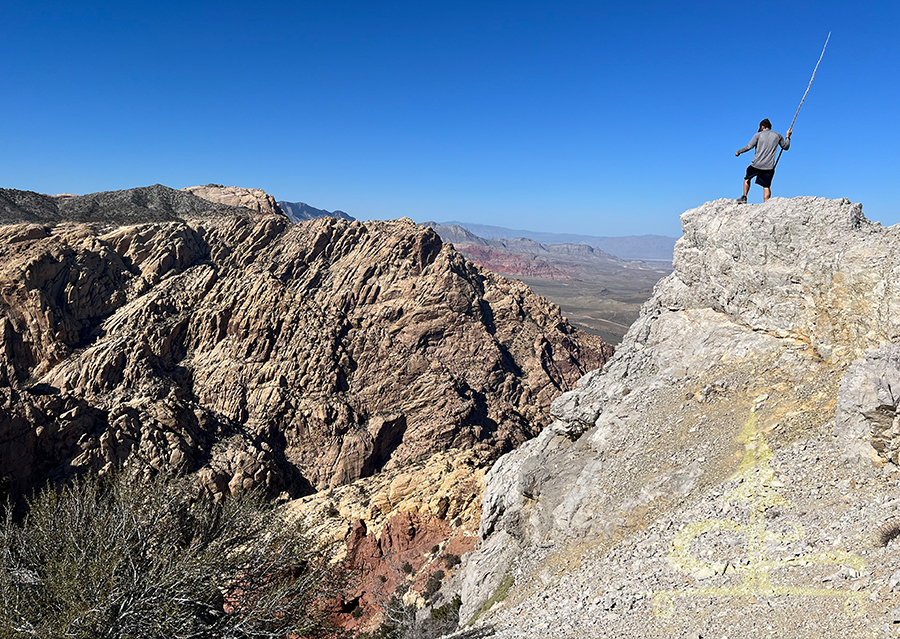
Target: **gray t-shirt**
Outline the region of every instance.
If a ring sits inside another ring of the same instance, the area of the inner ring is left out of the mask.
[[[782,137],[779,133],[766,129],[755,134],[748,145],[739,150],[738,153],[744,153],[755,147],[756,151],[751,164],[754,167],[762,170],[766,170],[774,168],[776,159],[776,153],[779,146],[786,150],[790,149],[790,141]]]

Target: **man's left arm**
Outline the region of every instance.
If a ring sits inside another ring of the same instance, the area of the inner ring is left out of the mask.
[[[790,148],[792,132],[792,128],[787,130],[785,138],[780,141],[780,145],[784,150],[788,150]]]

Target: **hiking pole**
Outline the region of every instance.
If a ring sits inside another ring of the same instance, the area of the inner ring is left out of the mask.
[[[825,44],[817,62],[806,90],[803,96],[790,126],[788,130],[792,130],[794,124],[798,116],[815,76],[816,72],[821,61],[830,38],[831,32],[829,32],[827,36]],[[777,167],[778,162],[784,149],[780,148],[779,153],[773,168]]]

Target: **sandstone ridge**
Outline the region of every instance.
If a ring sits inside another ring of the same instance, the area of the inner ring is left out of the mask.
[[[256,486],[295,497],[348,483],[377,472],[392,473],[445,449],[468,448],[482,466],[534,435],[548,422],[549,402],[612,353],[607,345],[570,327],[557,309],[522,285],[478,269],[429,231],[406,221],[357,223],[328,218],[295,225],[279,212],[214,203],[184,192],[158,186],[56,200],[33,193],[3,191],[4,214],[20,223],[0,226],[0,463],[16,497],[26,494],[43,481],[90,469],[104,472],[125,462],[195,473],[215,494]],[[204,196],[232,201],[217,195],[204,186]]]
[[[607,366],[583,377],[574,389],[552,403],[553,424],[537,437],[497,461],[486,476],[478,548],[467,556],[459,579],[463,621],[493,622],[500,637],[591,637],[822,636],[836,634],[873,637],[895,622],[900,584],[900,558],[875,532],[900,509],[896,477],[900,432],[897,414],[900,379],[900,295],[896,275],[900,266],[900,229],[867,221],[858,203],[805,197],[747,206],[720,199],[682,214],[683,236],[675,246],[674,272],[661,281]]]
[[[285,213],[276,202],[275,198],[261,189],[219,185],[220,184],[208,184],[204,186],[187,187],[180,190],[212,202],[239,208],[245,208],[259,214],[277,215]]]

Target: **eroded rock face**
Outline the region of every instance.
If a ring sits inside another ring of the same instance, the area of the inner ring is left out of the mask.
[[[896,413],[900,402],[900,345],[892,343],[866,353],[864,357],[854,362],[841,381],[837,407],[835,431],[845,449],[845,457],[854,460],[870,460],[878,464],[890,461],[900,466],[900,416]]]
[[[429,232],[408,221],[359,223],[329,218],[293,226],[284,215],[266,215],[211,202],[161,186],[142,191],[74,197],[62,201],[85,217],[93,210],[102,222],[77,224],[59,221],[2,226],[0,248],[0,467],[12,478],[13,494],[23,495],[43,479],[87,469],[103,470],[135,458],[152,466],[198,472],[215,493],[260,485],[297,496],[429,457],[436,449],[469,448],[485,463],[536,434],[547,421],[549,402],[584,372],[604,362],[612,350],[597,339],[575,332],[552,306],[521,284],[479,270]],[[114,205],[127,201],[127,220],[138,218],[140,202],[164,203],[147,211],[166,220],[122,227]]]
[[[261,189],[219,185],[215,184],[209,184],[202,186],[185,187],[181,190],[209,201],[235,207],[244,208],[259,214],[270,215],[283,214],[283,212],[273,197]]]
[[[479,548],[466,558],[461,579],[462,621],[473,619],[507,579],[516,579],[519,601],[530,596],[531,606],[540,608],[540,589],[576,568],[587,545],[593,550],[591,568],[564,578],[582,589],[601,591],[603,565],[611,571],[627,559],[601,559],[607,551],[664,518],[678,517],[679,510],[704,495],[719,495],[722,483],[734,476],[752,438],[763,436],[774,451],[821,432],[833,432],[846,458],[875,464],[898,460],[897,389],[900,385],[900,367],[895,342],[900,341],[900,292],[895,274],[900,266],[900,230],[867,221],[859,204],[818,198],[773,199],[762,205],[741,205],[721,199],[682,214],[684,236],[675,246],[674,273],[660,282],[610,363],[580,379],[578,388],[553,401],[554,423],[537,437],[497,461],[486,476]],[[664,552],[632,559],[643,565],[658,561],[661,576],[669,565]],[[635,621],[648,635],[630,634],[624,625],[608,631],[621,636],[659,636]],[[847,486],[854,471],[847,465]]]

